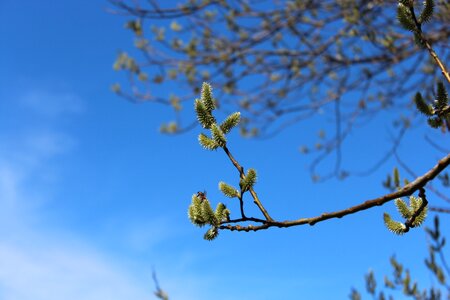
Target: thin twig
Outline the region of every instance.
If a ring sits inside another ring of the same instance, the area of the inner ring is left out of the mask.
[[[413,6],[410,6],[409,9],[411,13],[414,22],[416,26],[417,32],[420,38],[424,44],[428,51],[430,55],[439,67],[440,68],[442,73],[448,82],[450,83],[450,73],[447,71],[445,66],[441,61],[434,50],[431,46],[427,39],[424,36],[423,31],[422,33],[421,23],[417,20]]]
[[[446,213],[450,214],[450,208],[433,207],[432,207],[428,208],[431,210],[429,211],[432,211],[440,213]]]
[[[269,221],[273,221],[273,220],[268,213],[260,201],[256,193],[253,188],[250,188],[249,191],[251,194],[253,198],[254,202],[258,207],[268,222]],[[229,150],[225,145],[223,148],[225,152],[233,164],[239,172],[241,180],[245,178],[244,168],[240,165],[232,155]]]
[[[169,298],[167,294],[164,290],[162,290],[160,286],[157,278],[156,273],[155,271],[152,272],[152,276],[156,289],[156,290],[154,293],[156,297],[162,300],[169,300]]]
[[[394,154],[397,161],[402,168],[413,177],[416,178],[418,178],[417,177],[416,173],[411,170],[408,165],[404,162],[403,161],[397,153],[396,151]],[[446,195],[441,192],[437,189],[430,183],[427,187],[428,190],[432,192],[437,196],[444,200],[445,201],[450,203],[450,198]]]
[[[222,229],[242,231],[256,231],[273,227],[289,227],[303,225],[307,224],[312,225],[333,218],[341,218],[348,215],[372,208],[376,206],[380,206],[395,199],[411,195],[419,189],[424,187],[428,182],[432,180],[450,164],[450,154],[449,154],[443,158],[432,168],[423,175],[417,178],[413,181],[397,191],[381,196],[377,198],[365,201],[362,203],[343,210],[328,213],[324,213],[318,216],[309,218],[302,218],[295,220],[278,222],[280,221],[268,221],[264,224],[255,226],[251,225],[247,226],[232,225],[224,223],[218,228]]]

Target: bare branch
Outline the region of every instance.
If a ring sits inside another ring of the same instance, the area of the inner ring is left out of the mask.
[[[311,225],[333,218],[341,218],[348,215],[372,208],[376,206],[380,206],[395,199],[410,195],[422,188],[430,181],[432,180],[450,164],[450,154],[438,161],[436,165],[423,175],[419,177],[399,190],[370,200],[367,200],[360,204],[343,210],[328,213],[324,213],[316,217],[306,218],[301,218],[293,221],[271,222],[265,222],[265,224],[254,226],[255,225],[243,226],[226,224],[228,223],[224,221],[219,228],[221,229],[241,231],[256,231],[273,227],[280,227],[278,228],[297,226],[306,224]]]
[[[253,188],[250,188],[250,192],[253,198],[254,202],[263,214],[267,221],[273,221],[273,220],[268,213],[260,201],[256,193]],[[223,149],[227,155],[234,166],[235,166],[239,173],[241,179],[244,179],[245,176],[244,169],[234,158],[226,146]],[[243,218],[245,216],[242,210],[242,214]]]

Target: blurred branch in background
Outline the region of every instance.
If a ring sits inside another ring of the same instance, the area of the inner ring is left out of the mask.
[[[113,91],[133,102],[153,102],[167,105],[175,114],[174,119],[161,125],[161,131],[167,133],[180,133],[195,127],[192,116],[184,111],[186,100],[190,109],[192,99],[198,95],[202,81],[211,82],[216,92],[219,110],[225,113],[241,111],[240,133],[244,136],[264,138],[273,136],[288,127],[312,118],[323,119],[334,118],[334,129],[321,129],[320,139],[313,145],[302,145],[301,152],[318,154],[311,165],[311,176],[317,181],[335,177],[342,179],[352,174],[342,166],[341,147],[350,133],[380,115],[388,122],[401,125],[399,130],[403,131],[418,117],[409,99],[420,89],[426,98],[432,98],[434,83],[442,71],[436,63],[437,52],[442,59],[438,61],[449,61],[450,9],[449,1],[435,0],[433,22],[427,23],[426,48],[436,56],[429,56],[427,51],[418,51],[413,47],[415,36],[398,26],[394,8],[398,1],[359,1],[355,0],[337,1],[249,1],[233,0],[181,1],[176,5],[169,1],[110,0],[114,13],[130,17],[125,26],[135,34],[135,50],[121,52],[114,65],[115,69],[126,73],[129,86],[113,85]],[[335,166],[327,174],[319,174],[317,168],[331,153],[336,153]],[[184,92],[172,92],[173,82]],[[381,163],[391,156],[393,151],[387,150]],[[377,162],[370,170],[376,170],[381,162]],[[420,26],[420,36],[425,37]]]

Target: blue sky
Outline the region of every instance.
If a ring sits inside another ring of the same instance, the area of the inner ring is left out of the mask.
[[[186,212],[192,193],[206,189],[212,202],[224,201],[217,189],[219,180],[236,183],[236,172],[222,153],[203,151],[197,141],[198,128],[181,136],[171,137],[158,133],[159,125],[169,117],[167,108],[146,104],[137,105],[113,95],[109,85],[124,78],[111,69],[118,50],[132,47],[132,35],[122,27],[126,19],[106,12],[108,4],[102,1],[25,1],[1,0],[0,6],[0,150],[0,299],[34,300],[73,299],[154,299],[151,272],[156,268],[160,283],[173,299],[346,299],[352,286],[364,289],[363,275],[371,268],[380,277],[390,271],[388,259],[394,252],[400,261],[412,267],[412,275],[427,285],[433,280],[421,264],[426,254],[425,235],[421,228],[401,237],[394,236],[383,227],[382,212],[395,210],[391,205],[309,227],[270,230],[254,233],[238,233],[222,232],[215,242],[207,242],[202,239],[203,232],[189,223]],[[234,134],[230,138],[230,149],[243,166],[256,168],[260,177],[256,189],[272,215],[284,219],[315,215],[348,206],[384,193],[380,183],[395,164],[392,160],[371,176],[321,184],[312,184],[307,168],[310,157],[300,155],[297,148],[317,132],[318,123],[311,121],[292,128],[269,140],[246,140]],[[371,138],[356,132],[347,149],[350,158],[346,162],[355,168],[368,159],[375,161],[381,156],[379,145],[389,141],[391,129],[380,119],[365,127]],[[427,171],[441,155],[425,144],[417,145],[417,140],[427,129],[420,127],[406,138],[400,149],[404,158],[419,173]],[[442,221],[443,232],[448,234],[448,222]],[[437,139],[444,135],[433,133]]]

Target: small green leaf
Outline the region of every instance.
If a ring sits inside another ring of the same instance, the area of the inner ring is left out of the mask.
[[[204,217],[202,211],[202,200],[199,198],[194,194],[192,198],[192,201],[190,206],[189,207],[188,212],[188,216],[192,223],[197,226],[201,227],[207,224],[207,220]]]
[[[407,204],[401,199],[396,199],[395,202],[395,204],[400,214],[401,214],[403,218],[407,219],[411,218],[412,214],[412,213],[409,208]]]
[[[210,113],[216,108],[214,99],[213,98],[212,93],[212,89],[211,85],[205,82],[204,82],[202,86],[201,95],[201,100],[209,113]]]
[[[121,91],[121,87],[119,83],[116,83],[111,86],[111,90],[115,93],[120,93]]]
[[[178,32],[182,30],[182,26],[177,22],[175,20],[173,21],[172,21],[170,25],[170,29],[176,32]]]
[[[397,168],[394,168],[393,174],[394,184],[396,188],[399,188],[400,186],[400,179],[399,172]]]
[[[387,228],[394,233],[398,235],[401,235],[405,233],[406,231],[406,227],[403,223],[392,220],[392,219],[389,214],[385,213],[384,214],[384,222]]]
[[[403,5],[407,7],[408,7],[408,8],[413,6],[413,1],[415,0],[399,0],[398,2]]]
[[[386,276],[385,275],[384,280],[385,287],[391,288],[391,289],[395,288],[395,286],[391,280],[388,280],[390,279]]]
[[[224,182],[220,182],[219,184],[219,188],[225,196],[232,198],[239,197],[239,192],[233,187],[229,185]]]
[[[409,200],[410,204],[409,205],[411,209],[411,213],[413,213],[418,210],[418,209],[422,203],[422,199],[417,197],[411,196],[410,195]]]
[[[171,122],[162,124],[159,129],[161,133],[172,134],[173,134],[179,131],[178,124],[174,121]]]
[[[392,175],[388,174],[386,180],[382,182],[382,184],[385,188],[390,189],[392,189],[391,182],[391,176]]]
[[[256,172],[254,169],[249,169],[247,172],[247,173],[244,178],[240,180],[240,186],[243,192],[247,191],[251,188],[253,187],[253,186],[256,182],[257,177]]]
[[[216,206],[215,214],[216,218],[219,222],[225,221],[229,219],[229,216],[230,212],[223,203],[218,203],[217,208]]]
[[[442,82],[438,82],[437,87],[437,95],[436,108],[439,110],[441,110],[445,108],[448,104],[448,95],[444,85]]]
[[[361,295],[357,290],[353,289],[352,290],[350,295],[350,299],[353,300],[361,300],[361,298],[362,300]]]
[[[425,207],[421,212],[415,219],[413,223],[413,225],[414,227],[418,227],[422,225],[426,219],[428,210],[428,207]]]
[[[170,95],[169,100],[170,104],[175,111],[179,111],[182,110],[182,106],[180,102],[180,98],[174,95]]]
[[[369,294],[374,295],[375,295],[376,289],[376,282],[375,277],[373,271],[370,270],[368,274],[365,277],[366,285],[366,289]]]
[[[130,21],[125,24],[125,28],[132,30],[137,36],[142,36],[143,33],[142,28],[142,24],[140,19],[138,19]]]
[[[416,213],[421,206],[422,206],[423,202],[422,198],[418,197],[410,196],[410,200],[411,214],[412,214]],[[415,227],[422,225],[426,218],[428,210],[428,206],[425,206],[421,212],[416,217],[412,225]]]
[[[408,7],[402,3],[398,3],[397,13],[397,17],[401,25],[406,29],[413,32],[417,30],[416,26],[413,19],[410,11]]]
[[[219,233],[218,228],[213,226],[209,229],[208,230],[204,235],[204,239],[210,241],[214,240],[218,235]]]
[[[143,82],[147,81],[148,79],[148,75],[146,73],[142,72],[140,72],[138,76],[138,80],[139,80]]]
[[[205,135],[206,134],[200,133],[198,139],[201,146],[208,150],[215,150],[220,146],[212,139],[211,139]]]
[[[215,142],[221,147],[225,147],[227,141],[225,135],[222,131],[217,125],[218,124],[212,124],[211,129],[212,137]]]
[[[204,200],[202,200],[201,207],[201,211],[202,217],[207,223],[212,225],[215,226],[219,223],[211,206],[208,200],[206,199]]]
[[[420,92],[416,93],[414,100],[417,108],[421,113],[427,116],[432,116],[433,114],[433,108],[429,105],[426,103],[421,94]]]
[[[419,18],[419,23],[424,23],[430,21],[432,17],[434,9],[434,1],[432,0],[425,0],[424,3],[424,7]]]
[[[239,124],[240,120],[240,112],[235,112],[227,117],[225,121],[220,125],[221,130],[226,134],[230,132],[232,128],[233,128]]]
[[[209,110],[206,107],[202,101],[196,98],[195,103],[195,108],[197,116],[197,118],[202,127],[206,129],[210,129],[213,124],[215,124],[216,121]]]

